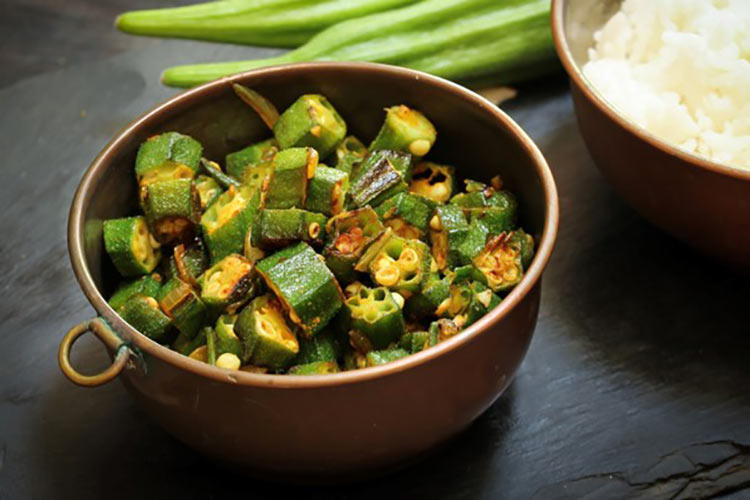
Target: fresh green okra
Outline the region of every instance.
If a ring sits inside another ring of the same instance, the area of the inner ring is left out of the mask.
[[[219,185],[215,179],[207,175],[202,175],[195,177],[195,186],[199,196],[201,211],[204,212],[211,204],[217,200],[219,196],[223,193],[224,189]]]
[[[180,244],[174,247],[173,254],[168,262],[169,270],[166,274],[169,279],[177,277],[191,285],[196,286],[198,277],[205,272],[209,265],[209,258],[202,240],[199,238],[195,238],[187,244]]]
[[[274,138],[272,138],[249,146],[243,149],[227,155],[225,161],[226,172],[233,177],[240,180],[244,178],[246,170],[250,167],[256,166],[263,163],[270,163],[275,155],[278,151],[278,144]]]
[[[435,213],[430,222],[430,241],[432,245],[432,254],[439,269],[441,270],[454,268],[461,262],[460,247],[466,238],[470,228],[462,209],[451,205],[441,205],[436,208]]]
[[[299,351],[299,344],[294,333],[285,320],[283,306],[271,293],[256,298],[241,311],[234,326],[234,331],[244,344],[241,358],[243,362],[258,366],[263,366],[276,370],[284,369],[289,366]]]
[[[416,353],[438,344],[438,336],[436,331],[431,332],[425,331],[416,331],[414,332],[408,332],[403,335],[399,341],[399,347],[407,351],[412,354]]]
[[[342,285],[355,281],[357,277],[354,267],[370,244],[383,233],[385,228],[372,208],[367,207],[342,213],[329,220],[326,227],[326,231],[329,236],[329,242],[323,252],[327,265]]]
[[[158,298],[159,304],[164,313],[171,319],[173,324],[178,330],[189,338],[193,338],[205,324],[208,318],[207,311],[205,306],[193,288],[188,284],[178,278],[172,278],[162,287]]]
[[[335,361],[342,356],[346,348],[346,346],[336,334],[336,332],[327,329],[310,338],[299,338],[299,352],[295,360],[295,364],[302,365],[318,362]]]
[[[226,189],[233,185],[237,188],[241,186],[241,182],[228,174],[224,173],[218,163],[202,158],[200,162],[203,171],[214,179],[221,187]]]
[[[236,310],[243,304],[252,298],[252,292],[258,288],[254,286],[253,264],[239,254],[230,254],[222,259],[207,270],[199,277],[198,282],[201,291],[200,298],[206,306],[210,314],[215,316],[229,310]]]
[[[423,241],[406,239],[396,236],[392,236],[369,264],[369,270],[374,282],[391,290],[399,292],[403,295],[409,296],[422,290],[429,278],[432,261],[429,247]]]
[[[318,163],[318,153],[315,149],[307,147],[286,149],[276,154],[272,163],[272,174],[264,192],[264,207],[274,209],[301,208],[305,206],[309,180],[314,176]]]
[[[298,241],[304,241],[314,245],[322,245],[325,235],[326,217],[321,214],[293,208],[291,209],[261,209],[256,217],[252,227],[251,242],[253,247],[264,249],[277,249]]]
[[[126,277],[138,276],[152,272],[158,264],[161,257],[160,245],[150,233],[145,217],[140,216],[108,220],[103,223],[103,237],[106,251],[119,273]]]
[[[405,314],[410,317],[421,320],[426,317],[435,315],[438,308],[443,301],[450,296],[451,279],[447,277],[441,278],[436,275],[432,275],[429,279],[421,291],[409,298],[404,309]]]
[[[328,167],[324,165],[318,165],[313,176],[309,181],[305,208],[308,210],[324,214],[328,216],[332,216],[341,213],[344,209],[346,199],[349,189],[349,175],[344,171]]]
[[[419,239],[427,236],[431,218],[437,205],[429,199],[410,193],[402,192],[386,200],[374,209],[386,226],[391,227],[395,235],[409,239]]]
[[[305,364],[292,366],[287,373],[291,375],[320,375],[336,373],[340,372],[340,369],[336,361],[319,361]]]
[[[211,258],[211,262],[215,263],[228,255],[235,253],[240,254],[244,251],[246,233],[251,226],[260,205],[260,192],[248,186],[243,186],[238,189],[232,186],[202,215],[201,222],[203,236]]]
[[[495,292],[508,291],[520,282],[524,273],[524,260],[529,264],[533,256],[533,239],[523,231],[508,233],[503,233],[490,239],[484,248],[473,260],[473,264],[475,272],[474,277],[491,288]]]
[[[409,185],[409,191],[433,200],[438,203],[447,203],[450,199],[456,189],[456,179],[454,167],[428,162],[421,162],[414,168],[412,178]]]
[[[157,182],[146,185],[141,192],[141,203],[150,228],[157,241],[168,243],[186,239],[193,234],[194,229],[200,220],[201,214],[201,208],[200,197],[192,179],[183,178]]]
[[[380,150],[371,152],[353,171],[350,180],[350,191],[352,202],[360,208],[367,205],[376,206],[391,197],[408,189],[403,173],[404,163],[394,160],[404,160],[391,150]]]
[[[356,294],[349,298],[345,302],[351,317],[351,328],[364,335],[373,349],[383,349],[400,338],[406,328],[401,308],[391,292],[383,287],[372,289],[362,286]]]
[[[326,266],[323,258],[319,255],[304,241],[277,252],[257,263],[257,270],[268,286],[281,300],[289,314],[291,320],[301,328],[306,335],[310,336],[321,330],[335,315],[343,303],[343,293],[333,274]]]
[[[162,278],[159,274],[154,273],[124,284],[119,287],[109,299],[108,303],[114,310],[118,311],[130,297],[139,294],[148,297],[156,297],[162,285]]]
[[[423,157],[429,152],[436,140],[437,133],[432,123],[420,112],[403,105],[386,108],[386,119],[377,136],[370,146],[370,151],[385,149],[406,152],[418,157]]]
[[[351,176],[353,170],[358,164],[362,162],[367,155],[368,150],[360,140],[354,136],[348,136],[336,146],[335,155],[336,159],[335,168],[343,171]]]
[[[149,297],[140,294],[136,294],[128,299],[119,311],[120,316],[127,322],[137,330],[151,339],[157,342],[162,342],[166,340],[171,322],[169,317],[160,310],[158,302],[153,297]]]
[[[391,348],[389,349],[373,351],[366,354],[366,366],[371,367],[381,365],[395,361],[409,355],[410,353],[404,349],[400,348]]]
[[[332,105],[324,96],[315,94],[302,95],[280,116],[273,128],[275,137],[282,149],[302,147],[311,147],[318,151],[321,158],[326,158],[346,135],[347,125]]]
[[[176,169],[182,166],[189,168],[195,174],[198,170],[203,149],[200,143],[191,137],[175,132],[167,132],[150,138],[140,145],[136,158],[135,171],[137,179],[140,183],[146,175],[156,169]]]
[[[196,337],[191,337],[182,333],[178,335],[171,345],[172,349],[183,355],[188,356],[202,346],[206,346],[207,342],[206,329],[201,329]]]

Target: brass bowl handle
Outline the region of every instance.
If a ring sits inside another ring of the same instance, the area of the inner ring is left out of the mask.
[[[131,351],[123,340],[100,318],[96,318],[81,323],[70,329],[63,338],[60,345],[58,356],[59,365],[64,375],[75,384],[86,387],[93,387],[105,384],[117,377],[127,365],[131,355]],[[111,350],[115,352],[114,361],[106,370],[94,375],[84,375],[78,372],[72,365],[70,359],[70,351],[75,341],[87,332],[91,332]]]

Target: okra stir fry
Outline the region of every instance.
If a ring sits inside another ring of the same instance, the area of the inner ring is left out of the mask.
[[[429,348],[453,336],[485,315],[521,280],[534,255],[534,238],[516,225],[517,202],[498,176],[485,183],[466,179],[460,192],[455,168],[425,159],[436,141],[437,131],[425,115],[402,104],[387,109],[381,130],[368,146],[347,132],[347,124],[324,95],[303,95],[282,113],[255,91],[235,84],[236,94],[256,111],[272,131],[272,137],[227,155],[223,165],[204,158],[201,143],[186,135],[171,131],[149,138],[138,151],[134,170],[142,214],[103,222],[104,247],[124,282],[108,301],[121,317],[144,335],[184,355],[224,369],[280,374],[325,374],[383,364]]]

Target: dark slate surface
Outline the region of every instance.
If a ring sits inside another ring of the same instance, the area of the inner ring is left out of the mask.
[[[503,106],[538,142],[556,174],[562,201],[562,224],[556,251],[545,276],[542,315],[528,356],[510,390],[468,430],[418,465],[375,482],[328,489],[265,484],[230,473],[177,443],[144,417],[119,383],[92,390],[74,387],[59,373],[54,356],[64,330],[94,314],[75,283],[67,256],[65,233],[68,206],[82,173],[103,144],[130,120],[174,93],[158,84],[157,75],[165,64],[271,54],[259,49],[126,37],[109,28],[113,15],[126,6],[158,5],[157,0],[75,0],[62,5],[50,0],[7,0],[0,8],[1,119],[0,254],[0,500],[36,498],[274,498],[303,495],[309,498],[597,498],[698,498],[716,496],[750,499],[750,328],[748,324],[749,280],[697,254],[651,227],[616,198],[591,163],[579,136],[564,80],[555,79],[521,88],[520,98]],[[102,348],[86,337],[78,345],[74,357],[82,370],[96,371],[108,363]]]

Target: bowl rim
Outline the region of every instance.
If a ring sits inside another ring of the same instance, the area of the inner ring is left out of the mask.
[[[84,294],[95,309],[130,345],[175,367],[220,382],[246,386],[297,389],[321,388],[362,382],[399,373],[427,362],[472,341],[506,316],[538,283],[552,253],[559,225],[559,200],[553,175],[543,155],[528,135],[504,112],[483,97],[455,83],[418,71],[382,64],[346,62],[314,62],[288,64],[249,71],[226,77],[201,85],[181,93],[149,110],[126,126],[98,154],[82,177],[71,205],[68,224],[68,247],[74,273]],[[305,376],[261,374],[221,369],[187,357],[155,342],[138,332],[123,320],[107,303],[99,291],[86,265],[83,230],[91,191],[115,152],[137,131],[159,121],[160,117],[172,109],[216,94],[235,82],[245,82],[261,76],[288,73],[293,75],[318,70],[366,71],[422,81],[438,86],[490,114],[507,129],[531,159],[542,187],[545,203],[545,220],[542,234],[533,263],[522,280],[498,306],[460,334],[431,348],[384,365],[333,374]]]
[[[693,166],[712,172],[741,180],[750,181],[750,170],[746,170],[719,163],[699,155],[685,151],[663,140],[639,125],[627,118],[599,93],[583,74],[582,70],[573,58],[567,40],[564,24],[564,9],[568,0],[552,0],[551,13],[551,25],[553,38],[557,53],[564,67],[570,78],[583,94],[611,119],[625,129],[647,143],[665,153],[676,157]]]

